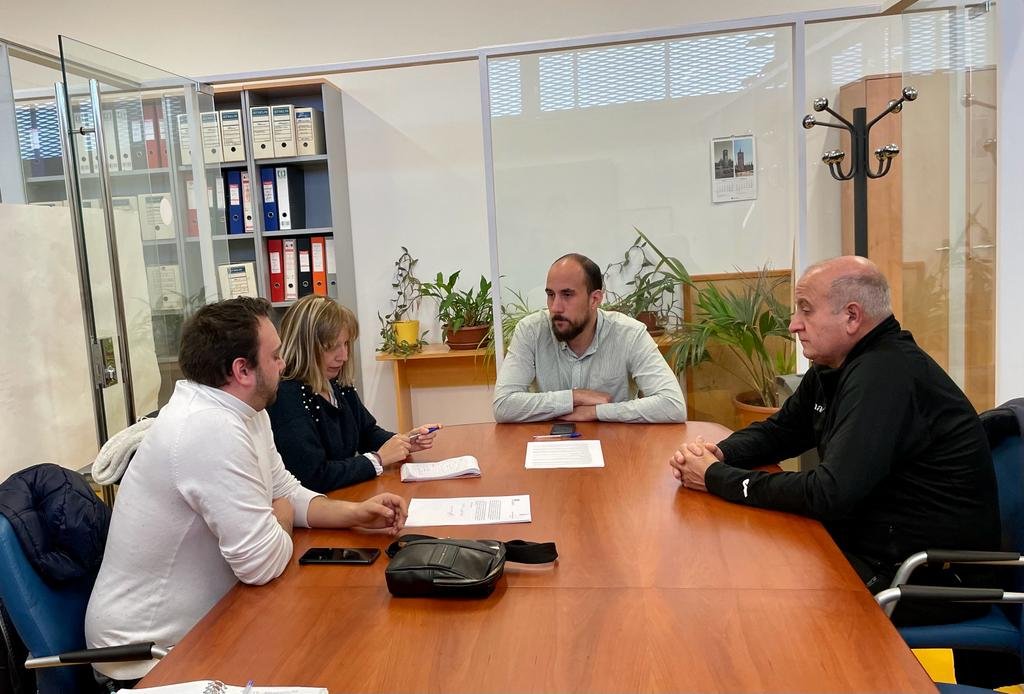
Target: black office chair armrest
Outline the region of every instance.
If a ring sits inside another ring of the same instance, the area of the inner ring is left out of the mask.
[[[951,563],[1001,565],[1024,565],[1024,558],[1020,553],[1010,552],[952,550],[929,550],[913,554],[900,565],[890,585],[890,589],[906,584],[914,570],[926,564],[942,564]]]
[[[1013,564],[1022,563],[1022,558],[1020,554],[1015,552],[988,551],[930,550],[926,551],[928,564],[960,563],[969,564],[973,563],[988,564]]]
[[[1007,595],[1011,596],[1014,594],[997,588],[973,588],[917,585],[904,585],[899,587],[901,599],[907,599],[920,602],[1003,602]]]
[[[160,659],[167,655],[167,650],[157,646],[152,642],[80,650],[49,656],[30,658],[24,663],[27,669],[41,668],[107,662],[118,662]]]

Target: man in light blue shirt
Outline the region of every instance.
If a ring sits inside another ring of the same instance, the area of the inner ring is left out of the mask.
[[[643,324],[620,313],[602,310],[603,286],[600,268],[586,256],[573,253],[556,260],[548,272],[546,287],[548,309],[529,315],[518,323],[495,385],[494,412],[497,422],[523,422],[553,419],[659,423],[686,421],[686,409],[679,383]]]

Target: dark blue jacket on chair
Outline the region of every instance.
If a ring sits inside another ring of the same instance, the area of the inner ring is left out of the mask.
[[[19,636],[33,656],[46,656],[85,648],[84,616],[93,585],[101,562],[111,513],[79,474],[52,464],[41,464],[16,473],[0,486],[0,597]],[[76,666],[36,670],[37,689],[42,694],[95,691],[96,684],[89,666]]]

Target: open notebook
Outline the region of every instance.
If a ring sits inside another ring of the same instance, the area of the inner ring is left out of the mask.
[[[141,692],[149,692],[161,694],[242,694],[246,691],[244,686],[227,685],[217,680],[203,680],[183,683],[153,687],[136,688],[130,691]],[[327,688],[290,686],[254,686],[249,690],[250,694],[329,694]]]
[[[480,477],[481,473],[477,459],[473,456],[467,455],[446,459],[441,461],[429,463],[406,463],[401,466],[400,472],[401,482],[411,482],[448,479],[464,477]]]

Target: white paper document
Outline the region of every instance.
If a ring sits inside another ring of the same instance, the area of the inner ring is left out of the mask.
[[[406,527],[414,527],[508,523],[526,523],[532,520],[529,495],[512,496],[472,497],[425,499],[415,498],[410,501]]]
[[[400,467],[401,482],[411,482],[450,479],[465,477],[480,477],[481,473],[477,459],[473,456],[468,455],[450,458],[436,462],[418,463],[405,463]]]
[[[578,468],[605,467],[601,445],[599,440],[571,440],[550,442],[542,441],[536,441],[528,442],[525,463],[526,469]]]

